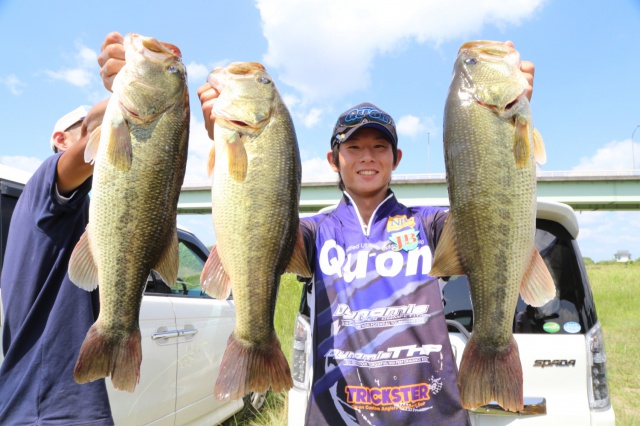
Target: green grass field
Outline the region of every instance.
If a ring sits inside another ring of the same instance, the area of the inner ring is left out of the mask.
[[[640,426],[640,409],[636,403],[640,398],[640,370],[634,368],[640,349],[640,309],[638,305],[640,286],[640,261],[630,264],[599,263],[587,266],[587,271],[596,304],[597,313],[603,328],[611,399],[616,415],[616,426]]]
[[[616,426],[640,426],[640,409],[637,405],[640,395],[640,370],[633,367],[640,351],[640,311],[637,295],[640,291],[640,261],[633,264],[598,263],[587,266],[587,271],[596,304],[597,313],[603,328],[604,335],[611,400],[616,414]],[[290,362],[292,343],[293,327],[300,300],[301,284],[296,281],[294,275],[285,275],[281,283],[275,318],[276,328],[284,352]],[[224,426],[244,425],[249,426],[287,425],[286,393],[275,394],[270,392],[266,407],[261,414],[255,415],[240,414],[224,423]]]

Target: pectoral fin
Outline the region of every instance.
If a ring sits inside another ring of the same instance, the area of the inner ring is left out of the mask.
[[[97,288],[99,283],[98,276],[98,269],[93,256],[90,246],[89,224],[76,245],[70,257],[68,272],[69,278],[75,285],[87,291],[91,291]]]
[[[545,164],[547,159],[546,156],[546,151],[544,143],[542,137],[538,131],[538,130],[534,128],[533,137],[534,158],[537,163],[541,165]]]
[[[296,241],[292,255],[292,257],[284,273],[293,273],[303,277],[308,278],[312,276],[308,263],[306,250],[302,236],[302,232],[298,230]]]
[[[459,261],[455,246],[455,233],[452,215],[448,214],[445,220],[445,224],[434,254],[434,260],[429,275],[435,277],[446,277],[466,274]]]
[[[88,163],[93,164],[97,156],[101,134],[101,126],[97,126],[92,132],[89,136],[86,146],[85,145],[84,158],[85,162]]]
[[[168,285],[171,285],[175,283],[177,279],[179,264],[178,239],[176,227],[174,226],[170,239],[166,245],[164,250],[157,264],[153,269],[157,271]]]
[[[201,277],[201,285],[204,291],[209,295],[220,300],[225,300],[229,297],[231,289],[231,283],[229,277],[225,271],[221,261],[217,252],[217,245],[214,245],[202,272]]]
[[[529,128],[531,122],[525,117],[519,114],[515,116],[515,130],[514,153],[515,161],[518,168],[524,167],[528,164],[531,152],[531,144]]]
[[[209,153],[207,167],[207,176],[209,176],[210,177],[213,173],[213,171],[215,163],[215,144],[211,149]]]
[[[109,124],[107,129],[103,128],[102,131],[107,132],[107,157],[112,164],[116,167],[125,170],[130,170],[132,161],[132,144],[129,126],[121,113],[118,110],[114,115],[113,119]]]
[[[534,247],[529,265],[523,277],[520,287],[520,293],[524,302],[532,306],[537,307],[542,306],[555,297],[556,293],[556,288],[552,277],[544,261],[535,247]]]
[[[227,148],[229,171],[230,176],[235,180],[242,183],[246,178],[248,163],[247,155],[242,138],[238,135],[234,140],[227,143]]]

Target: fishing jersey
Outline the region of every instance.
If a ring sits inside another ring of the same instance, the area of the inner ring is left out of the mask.
[[[435,244],[443,227],[446,209],[432,207],[407,207],[399,203],[391,192],[389,196],[378,206],[367,226],[362,223],[356,207],[347,194],[334,211],[300,220],[310,262],[314,269],[312,294],[308,297],[313,335],[313,380],[306,418],[306,425],[469,425],[468,413],[461,406],[457,385],[457,371],[448,336],[438,280],[429,276]]]
[[[98,291],[88,292],[76,286],[69,280],[67,269],[70,256],[88,221],[89,194],[92,178],[87,179],[64,204],[59,201],[55,181],[57,163],[61,153],[47,158],[26,184],[13,213],[8,236],[0,284],[4,312],[3,337],[4,359],[0,365],[0,425],[85,425],[100,426],[113,424],[105,381],[101,379],[85,384],[77,384],[73,377],[73,370],[82,343],[89,328],[96,319],[99,307]]]

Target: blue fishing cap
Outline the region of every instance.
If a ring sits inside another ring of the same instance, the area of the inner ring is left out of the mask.
[[[381,109],[370,103],[362,103],[347,110],[340,115],[334,127],[331,139],[331,150],[337,145],[345,141],[357,130],[363,128],[374,128],[383,132],[393,146],[397,148],[398,140],[394,121],[391,116]]]

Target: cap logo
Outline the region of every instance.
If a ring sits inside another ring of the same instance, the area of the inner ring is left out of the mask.
[[[363,107],[350,110],[343,118],[344,125],[349,126],[353,126],[359,124],[365,120],[369,121],[369,120],[377,122],[387,125],[392,124],[392,118],[388,115],[375,108],[367,107]]]

